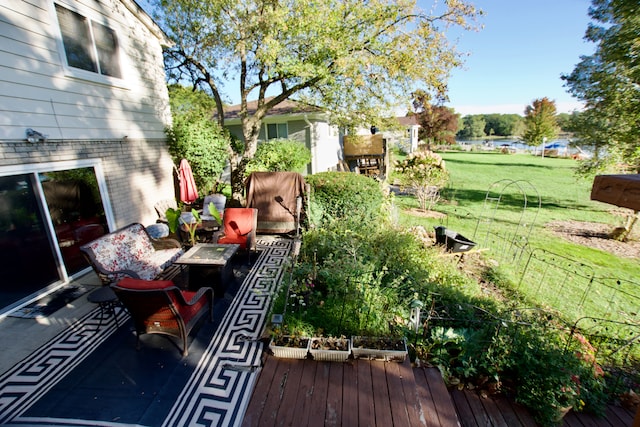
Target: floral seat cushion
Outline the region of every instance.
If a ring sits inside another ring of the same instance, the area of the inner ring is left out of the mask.
[[[141,224],[135,223],[101,237],[85,245],[81,249],[88,257],[92,265],[104,282],[114,283],[125,277],[130,277],[148,280],[156,279],[166,268],[170,266],[184,253],[179,244],[175,247],[164,249],[156,249],[148,233]]]

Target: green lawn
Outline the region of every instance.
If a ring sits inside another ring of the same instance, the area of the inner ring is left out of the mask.
[[[543,158],[526,154],[509,155],[494,153],[445,152],[441,153],[450,174],[450,185],[442,192],[443,198],[434,210],[448,214],[442,218],[425,218],[410,214],[407,208],[418,208],[415,198],[408,196],[395,197],[399,213],[399,220],[402,225],[422,225],[431,232],[434,226],[443,225],[477,242],[479,248],[491,245],[486,237],[489,231],[499,230],[505,234],[514,233],[523,238],[528,236],[529,248],[539,248],[557,255],[564,262],[572,265],[567,269],[578,268],[578,274],[569,274],[565,271],[553,272],[552,282],[564,284],[568,281],[579,281],[580,274],[589,275],[592,270],[597,277],[614,277],[638,283],[640,276],[640,266],[637,259],[621,258],[603,251],[571,243],[553,234],[545,225],[554,220],[607,223],[612,227],[624,224],[624,218],[613,213],[616,207],[590,200],[592,181],[577,177],[573,172],[577,162],[571,159]],[[499,272],[517,285],[519,277],[518,265],[502,261]],[[551,304],[574,319],[593,311],[590,307],[575,311],[575,301],[568,306]],[[550,287],[541,291],[535,290],[535,300],[547,302],[558,299],[558,288]],[[502,255],[494,246],[483,254],[487,259],[496,258]],[[636,289],[624,289],[635,294],[640,294]],[[501,196],[499,205],[495,200]]]

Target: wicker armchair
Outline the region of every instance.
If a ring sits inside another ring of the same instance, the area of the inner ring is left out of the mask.
[[[191,330],[204,315],[208,314],[211,322],[213,318],[213,289],[208,287],[200,288],[197,292],[180,290],[172,281],[152,281],[129,278],[125,278],[111,286],[114,291],[131,316],[134,322],[137,338],[136,348],[140,349],[140,334],[163,334],[175,337],[181,340],[183,357],[188,355],[187,339]]]

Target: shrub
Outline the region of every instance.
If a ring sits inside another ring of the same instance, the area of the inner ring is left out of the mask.
[[[257,148],[254,158],[249,161],[246,170],[248,176],[251,172],[264,171],[272,171],[270,172],[284,171],[301,172],[311,160],[311,152],[304,144],[296,140],[284,139],[274,139],[260,143]]]
[[[422,151],[414,153],[402,160],[397,162],[395,168],[399,180],[401,185],[413,189],[417,197],[422,210],[430,210],[437,201],[439,197],[439,189],[443,187],[448,181],[448,173],[445,168],[444,162],[440,156],[435,153],[428,151]]]
[[[324,172],[306,177],[306,182],[311,186],[310,204],[307,215],[311,226],[319,227],[337,220],[349,222],[349,227],[379,227],[388,216],[384,210],[385,206],[385,197],[380,183],[366,176],[352,173],[338,172]]]
[[[177,165],[183,157],[189,161],[196,184],[201,194],[206,194],[215,189],[228,158],[227,150],[230,140],[226,131],[220,128],[218,124],[210,118],[214,107],[213,101],[206,93],[199,91],[195,92],[181,86],[173,85],[169,87],[170,100],[173,119],[173,125],[164,131],[167,135],[169,153]]]

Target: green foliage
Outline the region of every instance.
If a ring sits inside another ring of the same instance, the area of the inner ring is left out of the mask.
[[[482,115],[468,115],[462,118],[462,129],[459,130],[456,136],[462,139],[476,138],[485,136],[485,127],[486,123]]]
[[[591,55],[583,56],[570,75],[561,76],[566,82],[570,93],[586,104],[581,126],[576,129],[577,135],[582,143],[600,147],[598,161],[585,164],[595,171],[604,164],[622,166],[627,174],[640,172],[640,151],[638,143],[640,139],[640,69],[638,63],[638,47],[640,39],[640,17],[637,0],[593,0],[589,14],[594,22],[590,23],[585,34],[585,39],[596,44],[595,52]]]
[[[353,226],[372,225],[377,228],[381,225],[385,215],[383,211],[385,204],[385,198],[380,183],[366,176],[357,174],[340,172],[324,172],[306,177],[306,181],[311,187],[310,203],[308,215],[311,226],[318,227],[338,220],[347,222]]]
[[[184,225],[189,233],[191,245],[194,246],[196,243],[196,235],[195,235],[197,228],[202,222],[200,215],[196,209],[191,209],[191,221],[187,223],[183,220],[181,216],[182,212],[178,209],[169,208],[165,213],[171,233],[176,233],[181,225]],[[218,216],[219,219],[219,213]]]
[[[249,161],[246,169],[247,175],[255,171],[286,171],[301,172],[311,160],[311,152],[304,144],[296,140],[284,139],[273,139],[259,144],[254,158]]]
[[[202,91],[192,91],[182,86],[174,85],[169,87],[170,101],[173,119],[173,125],[166,130],[169,152],[177,165],[183,157],[190,163],[196,184],[200,192],[206,194],[214,190],[228,158],[227,150],[230,143],[227,133],[211,118],[212,112],[213,100]]]
[[[485,131],[485,135],[507,136],[518,135],[523,119],[520,115],[514,114],[487,114],[482,116],[486,122]]]
[[[458,132],[457,137],[464,139],[491,136],[507,136],[522,135],[524,124],[523,117],[517,114],[478,114],[476,115],[468,115],[463,118],[463,128]]]
[[[556,107],[555,102],[545,97],[543,98],[534,100],[531,105],[526,107],[525,114],[525,131],[523,137],[524,141],[533,146],[541,144],[545,141],[549,141],[555,139],[558,133],[558,126],[556,120]]]
[[[533,413],[537,421],[546,427],[558,424],[562,409],[568,407],[580,411],[586,408],[593,412],[603,414],[605,398],[604,387],[604,378],[593,363],[586,361],[577,354],[566,350],[565,338],[554,331],[545,330],[540,327],[531,327],[527,328],[519,328],[515,331],[511,344],[510,365],[507,369],[507,374],[518,380],[514,383],[517,401],[527,406]]]
[[[410,155],[401,161],[397,161],[395,167],[396,175],[402,186],[407,187],[413,191],[418,199],[421,210],[430,210],[439,198],[439,190],[448,182],[448,175],[441,157],[433,152],[427,151],[420,151]]]
[[[430,96],[421,91],[413,92],[414,99],[413,104],[417,121],[420,126],[419,131],[419,139],[428,143],[426,144],[448,144],[450,145],[455,143],[455,136],[459,129],[460,116],[451,108],[440,105],[431,105],[429,102]]]
[[[254,156],[263,119],[277,105],[295,96],[299,100],[332,112],[332,122],[345,126],[379,122],[384,113],[406,103],[405,95],[419,86],[438,100],[444,98],[449,71],[461,63],[459,54],[450,45],[442,29],[446,27],[473,28],[472,21],[481,13],[471,4],[461,0],[444,3],[437,11],[422,10],[416,2],[368,1],[365,8],[360,0],[272,2],[266,8],[264,2],[248,0],[232,2],[205,2],[190,0],[160,0],[161,13],[155,18],[175,44],[165,50],[165,64],[170,81],[189,81],[195,86],[205,87],[216,99],[218,111],[222,111],[222,88],[233,88],[243,105],[251,100],[246,97],[257,94],[259,108],[241,115],[245,145],[243,153],[231,155],[232,183],[235,199],[242,193],[246,162]]]
[[[222,225],[222,218],[220,213],[216,207],[211,201],[206,208],[211,216],[215,219],[218,224]]]

